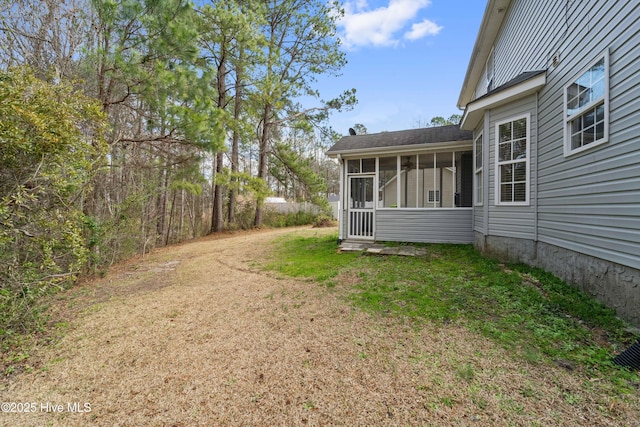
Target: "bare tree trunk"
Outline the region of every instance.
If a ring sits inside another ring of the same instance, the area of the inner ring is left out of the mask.
[[[184,223],[185,209],[185,190],[181,188],[181,205],[180,222],[178,232],[178,237],[181,241],[182,239],[182,235]]]
[[[160,168],[159,175],[159,192],[157,198],[157,213],[158,217],[157,228],[157,234],[161,242],[165,232],[165,225],[167,209],[167,191],[169,180],[169,172],[167,168]]]
[[[271,108],[270,104],[266,104],[264,110],[261,139],[260,137],[259,156],[259,162],[258,177],[266,182],[267,182],[268,165],[268,143],[270,128],[270,122]],[[262,197],[258,197],[256,205],[256,212],[254,220],[254,227],[260,227],[263,223],[264,210]]]
[[[231,186],[229,194],[228,209],[228,223],[231,224],[235,223],[235,211],[237,195],[237,180],[235,176],[239,169],[239,140],[240,136],[237,127],[240,117],[242,102],[242,71],[244,51],[241,47],[239,54],[238,63],[236,70],[235,95],[234,114],[234,122],[236,125],[234,128],[232,137],[231,158]]]
[[[164,204],[163,199],[164,195],[163,186],[164,178],[163,174],[164,170],[160,167],[158,174],[158,193],[156,199],[156,212],[157,216],[156,225],[156,233],[159,237],[164,235],[164,223],[163,206]]]
[[[218,157],[216,154],[211,162],[211,169],[212,173],[211,182],[211,225],[209,228],[209,233],[215,233],[216,213],[216,180],[218,176]]]
[[[169,221],[166,233],[165,246],[169,244],[170,235],[171,233],[172,221],[174,213],[176,201],[176,197],[177,193],[175,190],[173,193],[173,197],[172,204],[169,217]]]
[[[222,186],[218,183],[214,181],[214,194],[211,231],[214,232],[218,232],[222,231],[224,227]],[[222,109],[226,108],[226,57],[225,46],[222,46],[222,50],[217,72],[218,100],[218,107]],[[223,153],[221,151],[217,153],[216,162],[216,172],[215,176],[218,177],[223,171]]]
[[[212,232],[219,232],[223,230],[224,226],[223,211],[223,207],[222,186],[216,182],[214,185],[214,199],[213,203],[212,224]],[[218,152],[216,158],[216,172],[215,176],[218,177],[222,173],[223,157],[223,152]]]
[[[189,199],[187,197],[187,209],[189,216],[190,223],[191,229],[191,234],[194,239],[197,237],[196,231],[196,227],[195,216],[196,211],[195,207],[197,202],[197,196],[193,195],[192,196],[192,203],[189,203]]]

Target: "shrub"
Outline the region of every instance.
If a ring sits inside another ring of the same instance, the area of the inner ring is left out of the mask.
[[[270,210],[265,210],[264,223],[267,226],[276,228],[297,226],[313,224],[317,220],[317,215],[311,212],[301,211],[293,213],[280,213]]]
[[[313,224],[315,228],[320,228],[333,227],[337,225],[337,222],[333,217],[326,214],[319,214]]]
[[[39,320],[37,302],[41,296],[72,283],[87,262],[88,252],[83,229],[86,220],[82,212],[82,202],[105,147],[101,137],[104,120],[100,106],[65,84],[52,85],[39,80],[25,70],[0,71],[0,150],[0,338],[2,342],[16,333],[27,332],[37,326]]]

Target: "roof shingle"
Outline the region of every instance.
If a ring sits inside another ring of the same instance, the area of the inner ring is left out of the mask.
[[[546,73],[546,70],[536,70],[534,71],[530,71],[524,72],[520,74],[514,78],[499,86],[489,91],[485,94],[471,101],[470,104],[498,93],[515,86],[541,74]]]
[[[465,141],[472,139],[472,132],[468,131],[460,130],[459,125],[450,125],[446,126],[424,128],[369,134],[349,136],[344,136],[326,152],[330,155],[348,151],[351,152],[359,150],[370,151],[377,148],[398,147],[434,143]]]

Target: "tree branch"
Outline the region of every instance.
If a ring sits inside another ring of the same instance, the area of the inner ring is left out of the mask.
[[[19,35],[19,36],[47,43],[52,44],[51,40],[45,38],[32,35],[19,31],[15,29],[4,27],[0,27],[0,31],[3,31],[9,33],[14,33]]]
[[[281,124],[285,122],[293,120],[306,115],[312,112],[321,111],[326,111],[330,109],[331,107],[326,106],[328,107],[315,107],[307,109],[289,116],[279,120],[269,122],[271,123],[269,124]]]

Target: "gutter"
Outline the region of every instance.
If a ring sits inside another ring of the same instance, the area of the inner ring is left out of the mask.
[[[495,108],[509,103],[513,101],[538,92],[546,83],[546,71],[541,73],[508,88],[489,95],[484,96],[475,101],[469,103],[466,108],[460,123],[460,128],[464,130],[473,130],[476,126],[484,114],[484,110]]]
[[[366,154],[367,155],[376,155],[408,153],[423,151],[437,151],[445,148],[456,149],[465,149],[473,147],[473,140],[462,140],[460,141],[453,141],[441,143],[426,143],[407,146],[400,146],[378,147],[366,149],[356,149],[335,151],[326,153],[328,157],[341,159],[339,158],[343,156],[353,156]]]
[[[457,105],[460,110],[464,109],[467,103],[473,98],[473,94],[481,76],[485,63],[497,37],[511,2],[510,0],[489,0],[485,9],[480,27],[472,52],[460,93]]]

